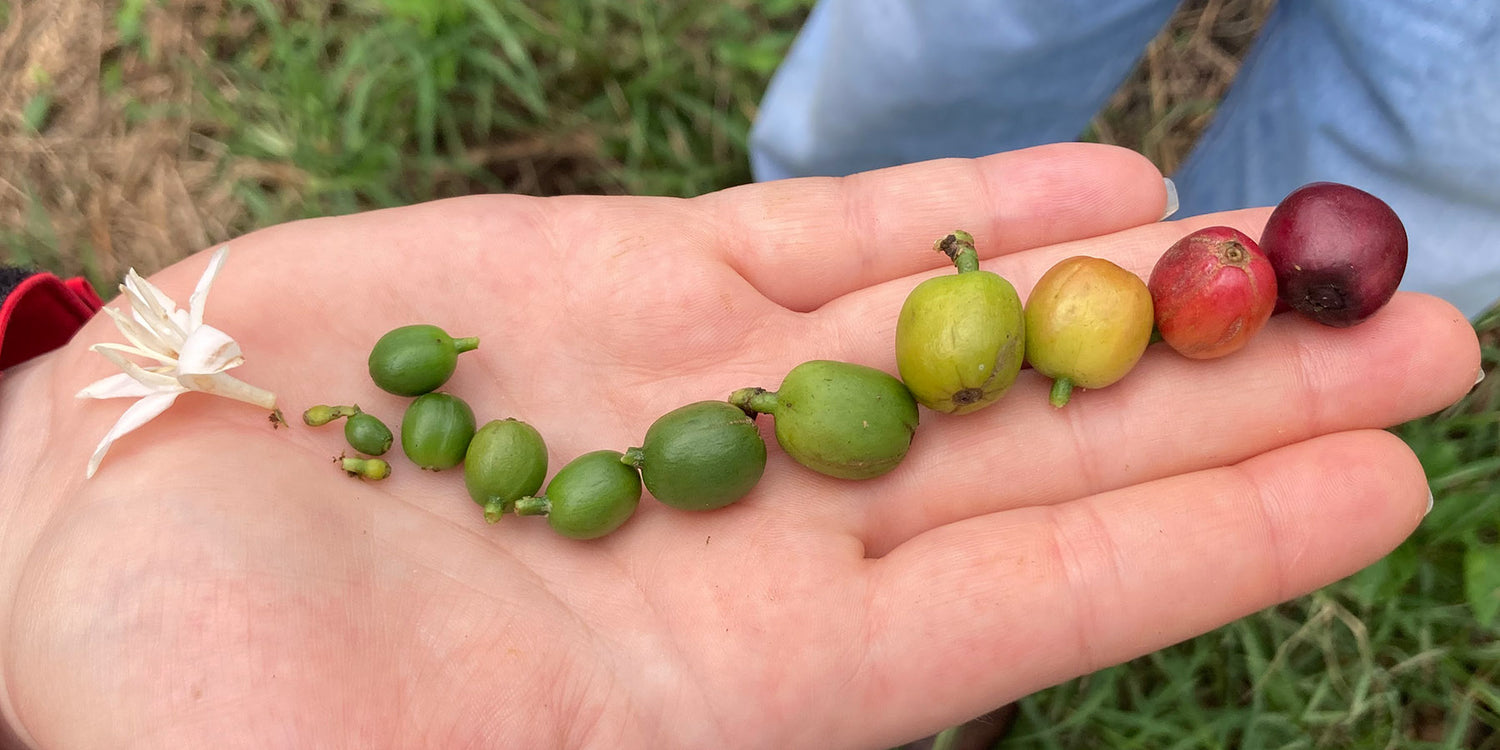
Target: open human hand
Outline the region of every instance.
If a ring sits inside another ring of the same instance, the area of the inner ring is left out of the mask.
[[[1105,146],[1059,145],[974,160],[940,161],[855,176],[746,186],[694,199],[484,196],[280,226],[237,239],[209,299],[206,320],[239,340],[248,361],[235,375],[275,392],[292,425],[275,430],[255,407],[192,393],[114,446],[95,477],[84,480],[88,457],[125,402],[74,400],[77,390],[112,370],[88,345],[119,338],[102,315],[63,349],[8,372],[0,382],[0,654],[5,721],[20,741],[41,747],[883,747],[919,737],[1050,685],[1160,648],[1348,575],[1393,548],[1419,523],[1430,496],[1414,454],[1382,428],[1435,411],[1463,396],[1479,367],[1474,330],[1457,310],[1435,298],[1402,293],[1365,325],[1338,330],[1279,315],[1243,351],[1216,361],[1188,361],[1158,344],[1122,382],[1051,408],[1044,379],[1027,370],[999,404],[959,418],[925,411],[907,460],[892,473],[860,483],[816,475],[772,446],[766,474],[750,496],[724,510],[687,514],[647,500],[615,534],[587,543],[558,538],[540,519],[512,517],[487,525],[456,472],[425,473],[393,453],[393,476],[377,484],[348,477],[329,461],[343,445],[338,428],[305,428],[293,416],[314,403],[356,403],[394,427],[406,402],[370,384],[364,357],[385,330],[419,321],[482,340],[445,388],[472,404],[480,421],[515,416],[542,431],[555,467],[586,451],[639,445],[647,425],[670,409],[747,386],[773,387],[805,359],[842,359],[894,372],[893,335],[899,304],[917,281],[952,269],[931,242],[956,227],[974,232],[984,263],[1026,293],[1045,269],[1071,254],[1104,256],[1144,276],[1170,243],[1200,225],[1231,224],[1257,237],[1265,209],[1155,224],[1165,204],[1159,173],[1140,156]],[[185,300],[208,258],[199,254],[153,278],[170,297]]]

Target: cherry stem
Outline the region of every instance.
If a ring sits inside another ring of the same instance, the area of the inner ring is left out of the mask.
[[[547,515],[550,511],[550,500],[542,496],[526,496],[516,500],[514,504],[514,512],[520,516],[530,516]]]
[[[511,503],[499,498],[490,498],[483,505],[483,514],[486,521],[491,524],[499,522],[504,515],[510,510]]]
[[[621,463],[639,470],[644,462],[644,452],[642,447],[631,447],[624,451],[620,459]]]
[[[1058,377],[1053,384],[1049,396],[1049,403],[1056,408],[1062,408],[1069,402],[1073,388],[1073,383],[1071,379],[1064,377]]]
[[[730,404],[738,407],[750,415],[761,413],[774,413],[778,405],[777,394],[758,387],[751,387],[738,389],[731,394],[728,400]]]
[[[960,230],[956,230],[936,243],[935,249],[947,255],[954,263],[959,273],[973,272],[979,270],[979,264],[974,239],[970,233]]]

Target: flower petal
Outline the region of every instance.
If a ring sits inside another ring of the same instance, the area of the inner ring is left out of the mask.
[[[170,357],[166,357],[150,350],[144,349],[129,345],[105,342],[101,342],[90,348],[96,351],[103,350],[154,359],[165,366],[171,366],[175,361]]]
[[[189,300],[189,331],[202,325],[207,296],[214,280],[225,261],[229,250],[229,245],[225,244],[218,248],[212,256],[206,269],[196,286]]]
[[[152,317],[164,317],[168,311],[176,308],[175,303],[161,291],[131,268],[127,272],[122,287],[127,294],[133,308],[140,310]]]
[[[179,388],[178,383],[173,376],[145,368],[124,358],[119,352],[114,350],[111,345],[103,344],[96,344],[89,348],[99,353],[118,367],[131,377],[144,385],[156,389],[165,388]]]
[[[127,397],[136,398],[150,395],[163,389],[142,383],[127,373],[118,373],[97,381],[87,386],[76,394],[75,398],[103,399]]]
[[[200,325],[188,336],[179,353],[178,372],[179,376],[187,376],[219,373],[242,364],[244,360],[239,345],[227,334],[209,325]]]
[[[116,440],[153,419],[170,407],[177,397],[178,392],[159,392],[143,397],[128,408],[114,425],[106,434],[91,457],[87,470],[87,477],[92,478],[107,452]]]
[[[123,336],[139,349],[153,352],[150,356],[165,364],[175,364],[176,360],[172,354],[173,348],[162,342],[159,336],[113,307],[103,307],[104,312],[110,316]]]
[[[127,274],[122,289],[129,297],[136,320],[154,332],[174,350],[178,349],[188,333],[183,326],[172,316],[177,307],[173,301],[148,281],[141,277],[132,268]]]

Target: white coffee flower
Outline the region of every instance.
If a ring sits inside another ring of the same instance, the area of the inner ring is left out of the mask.
[[[102,439],[88,465],[87,476],[92,477],[114,441],[164,412],[182,392],[198,391],[247,402],[273,411],[273,418],[279,421],[274,394],[228,375],[226,371],[245,362],[238,345],[229,335],[202,322],[208,292],[229,251],[226,244],[215,252],[189,300],[189,310],[182,310],[166,295],[131,269],[119,289],[131,307],[129,316],[111,307],[103,308],[130,344],[101,343],[90,347],[119,367],[123,372],[99,380],[77,393],[78,399],[137,398]],[[126,354],[152,359],[157,363],[146,367],[126,359]]]

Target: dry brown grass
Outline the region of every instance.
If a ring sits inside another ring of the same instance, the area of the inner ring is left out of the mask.
[[[189,113],[193,92],[184,61],[202,57],[202,27],[221,10],[216,0],[174,0],[150,7],[144,18],[144,33],[151,41],[149,54],[119,42],[114,21],[118,3],[93,0],[11,0],[8,23],[0,37],[0,222],[10,229],[25,228],[54,238],[55,257],[40,259],[68,274],[90,270],[96,275],[114,279],[130,264],[149,272],[225,236],[239,211],[211,143],[196,136]],[[41,132],[29,128],[21,113],[38,95],[51,98]],[[105,67],[118,67],[121,86],[112,90],[101,81]],[[149,117],[132,116],[141,110],[154,113]]]
[[[6,26],[0,34],[0,229],[43,237],[52,249],[38,261],[61,272],[111,280],[130,265],[149,273],[211,243],[228,238],[244,222],[245,212],[230,190],[237,179],[261,179],[295,189],[297,170],[291,166],[227,160],[219,150],[210,123],[195,122],[193,67],[209,65],[204,52],[225,36],[225,0],[172,0],[147,4],[144,32],[150,51],[117,38],[118,0],[11,0]],[[1173,170],[1201,132],[1273,0],[1188,0],[1148,51],[1136,71],[1093,125],[1098,139],[1141,150],[1165,170]],[[484,145],[497,153],[526,150],[529,165],[580,163],[579,154],[533,154],[535,143]],[[23,113],[41,95],[52,102],[39,133],[27,126]],[[520,170],[514,180],[538,185],[567,184]],[[121,87],[104,85],[102,70],[118,68]],[[16,257],[0,246],[0,263]]]
[[[1137,149],[1167,173],[1175,171],[1212,118],[1217,103],[1229,88],[1243,58],[1276,0],[1189,0],[1180,7],[1167,28],[1152,41],[1134,72],[1092,124],[1098,140]]]

